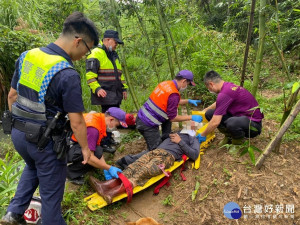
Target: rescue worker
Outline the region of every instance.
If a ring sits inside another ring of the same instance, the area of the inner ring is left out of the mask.
[[[162,174],[162,170],[161,165],[164,165],[164,169],[168,169],[175,163],[173,162],[182,160],[182,156],[183,154],[189,157],[190,159],[195,160],[197,159],[200,151],[200,144],[195,136],[190,136],[189,134],[175,133],[170,135],[154,150],[146,153],[133,163],[128,166],[123,172],[125,176],[130,182],[133,188],[137,186],[144,186],[147,181],[151,178],[156,176]],[[96,192],[103,197],[109,205],[112,201],[113,197],[123,193],[126,191],[124,186],[120,179],[112,179],[112,177],[106,176],[107,181],[100,181],[95,178],[91,176],[89,179],[91,185]]]
[[[114,167],[107,164],[103,156],[103,150],[100,144],[101,140],[106,136],[106,132],[114,130],[118,126],[120,125],[125,128],[127,127],[125,115],[127,114],[119,108],[115,107],[111,107],[104,113],[90,113],[84,114],[84,118],[86,123],[87,129],[87,136],[89,149],[91,150],[91,155],[90,159],[87,164],[83,165],[81,162],[83,158],[81,148],[77,141],[76,137],[73,135],[71,139],[74,143],[70,149],[68,153],[68,162],[67,177],[72,183],[79,184],[83,184],[84,182],[83,175],[94,168],[102,169],[107,170],[108,174],[114,178],[118,178],[117,172],[123,172],[118,168]]]
[[[260,111],[258,102],[250,92],[244,88],[236,85],[232,83],[223,81],[220,75],[214,71],[208,71],[204,77],[204,83],[210,92],[218,95],[215,103],[205,109],[205,116],[209,122],[207,128],[202,133],[197,136],[201,142],[206,140],[206,136],[217,128],[225,135],[224,139],[218,145],[222,146],[226,144],[240,145],[244,143],[244,137],[251,138],[255,137],[261,133],[262,125],[262,120],[265,116]]]
[[[86,127],[82,113],[84,109],[81,87],[80,76],[73,67],[72,61],[80,60],[85,55],[90,53],[90,49],[98,45],[98,32],[93,22],[87,18],[80,12],[74,12],[64,20],[62,33],[57,40],[46,47],[36,48],[22,53],[16,63],[16,67],[11,84],[11,88],[8,97],[9,108],[12,112],[13,126],[11,135],[15,148],[22,157],[26,163],[15,194],[8,207],[6,213],[1,220],[0,224],[27,224],[22,216],[29,205],[33,195],[38,186],[42,202],[42,224],[47,225],[66,225],[61,213],[61,202],[63,198],[67,167],[66,158],[58,159],[55,151],[61,150],[54,148],[55,144],[52,139],[53,135],[61,135],[66,114],[68,114],[70,125],[82,149],[83,159],[82,163],[86,164],[90,159],[91,152],[88,147]],[[57,120],[55,128],[47,127],[47,122]],[[51,132],[46,134],[45,129]]]
[[[176,76],[174,80],[165,81],[160,83],[151,94],[149,98],[144,104],[138,112],[136,120],[136,127],[143,136],[147,145],[147,150],[135,155],[129,155],[120,159],[115,163],[122,169],[133,162],[148,151],[155,149],[161,143],[162,139],[168,136],[171,131],[172,122],[179,122],[192,120],[196,122],[202,122],[202,117],[199,115],[177,115],[178,105],[184,105],[188,103],[192,104],[196,106],[202,100],[181,99],[180,92],[184,91],[189,86],[187,85],[195,86],[193,79],[193,73],[188,70],[181,70]],[[161,126],[162,136],[160,135],[159,126]]]
[[[102,113],[106,112],[110,107],[120,107],[122,100],[127,100],[127,91],[128,87],[125,83],[125,79],[122,73],[122,68],[120,62],[119,57],[116,51],[118,44],[124,44],[122,40],[119,39],[118,32],[113,30],[106,30],[103,37],[103,43],[97,47],[93,49],[91,54],[87,57],[86,64],[86,76],[87,82],[91,90],[91,105],[101,105]],[[111,145],[115,144],[112,138],[112,132],[107,132],[107,138],[104,138],[101,144],[108,151],[115,152],[115,150]]]

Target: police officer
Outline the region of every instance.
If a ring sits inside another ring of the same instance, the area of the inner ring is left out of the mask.
[[[60,126],[64,124],[66,114],[68,114],[71,127],[78,141],[82,148],[83,158],[82,164],[88,163],[91,154],[87,142],[87,131],[82,113],[84,110],[81,87],[80,78],[79,74],[74,70],[72,61],[80,60],[85,54],[90,53],[92,47],[98,45],[98,33],[94,24],[80,12],[75,12],[64,20],[62,35],[54,42],[45,47],[33,49],[22,53],[17,62],[8,97],[9,107],[12,112],[13,118],[13,127],[11,136],[15,147],[26,163],[14,197],[11,201],[6,213],[1,222],[7,224],[26,224],[23,215],[28,206],[35,191],[38,186],[42,201],[42,217],[44,225],[62,225],[66,224],[61,214],[61,202],[63,198],[65,180],[66,178],[66,158],[59,160],[54,150],[54,143],[51,137],[46,146],[39,146],[41,138],[39,134],[45,131],[47,121],[51,121],[55,115],[61,114],[58,119],[57,125],[53,131],[58,135],[62,130]]]
[[[128,86],[126,85],[124,76],[122,73],[122,68],[120,62],[119,57],[116,51],[118,44],[124,44],[124,42],[119,39],[118,32],[113,30],[106,30],[103,37],[103,43],[96,48],[93,49],[91,54],[87,57],[86,66],[86,76],[87,82],[91,90],[91,101],[92,105],[101,105],[102,113],[104,113],[111,107],[120,107],[122,100],[127,100],[127,92]],[[108,131],[107,138],[104,138],[101,144],[106,150],[108,153],[109,151],[113,153],[116,150],[112,148],[111,144],[113,144],[112,133]]]

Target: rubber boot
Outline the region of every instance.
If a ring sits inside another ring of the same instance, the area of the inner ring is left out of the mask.
[[[219,148],[220,147],[224,146],[222,145],[231,144],[232,142],[231,137],[230,136],[226,136],[225,134],[224,138],[218,143]]]
[[[122,183],[118,186],[114,187],[114,188],[109,190],[102,195],[102,196],[107,203],[107,204],[111,204],[112,203],[112,199],[116,196],[117,196],[126,192],[126,191],[125,187],[123,183]]]
[[[233,137],[232,142],[232,144],[235,145],[241,145],[245,142],[244,138],[234,139]]]
[[[223,134],[224,134],[225,137],[218,143],[218,147],[219,145],[220,147],[226,144],[231,144],[231,135],[227,130],[226,128],[218,128],[219,131]]]
[[[112,202],[112,198],[120,193],[126,192],[123,184],[121,180],[119,179],[113,179],[106,181],[100,181],[94,177],[92,176],[89,177],[89,182],[92,187],[99,195],[103,197],[105,201],[109,204]]]
[[[122,183],[120,179],[112,179],[105,181],[100,181],[94,177],[92,176],[89,177],[89,182],[91,186],[92,186],[94,190],[101,189],[104,191],[111,189],[121,184]]]

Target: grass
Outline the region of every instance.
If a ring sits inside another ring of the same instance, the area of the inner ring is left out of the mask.
[[[68,183],[67,183],[62,204],[63,214],[63,216],[67,224],[77,225],[80,224],[110,224],[109,221],[109,217],[107,209],[100,209],[96,211],[92,212],[91,212],[87,210],[87,206],[83,199],[88,195],[88,190],[90,190],[90,188],[86,183],[76,190],[74,190],[70,189],[70,187]]]
[[[25,164],[20,155],[14,150],[10,151],[11,147],[12,149],[12,144],[5,144],[1,141],[1,146],[5,153],[6,152],[4,159],[0,158],[0,197],[1,195],[0,204],[0,217],[1,217],[5,214],[7,206],[8,206],[10,201],[13,197],[15,192],[21,175]]]

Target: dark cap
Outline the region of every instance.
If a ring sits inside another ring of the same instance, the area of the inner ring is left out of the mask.
[[[194,86],[196,85],[193,81],[193,73],[191,71],[187,70],[182,70],[175,76],[177,77],[181,77],[190,81],[190,85]]]
[[[120,44],[124,44],[124,43],[123,41],[119,39],[118,32],[113,30],[106,30],[104,34],[103,38],[114,38],[117,43]]]
[[[126,123],[126,113],[124,111],[117,107],[113,107],[109,108],[106,112],[107,113],[111,116],[115,118],[120,121],[121,126],[126,128],[128,127]]]

